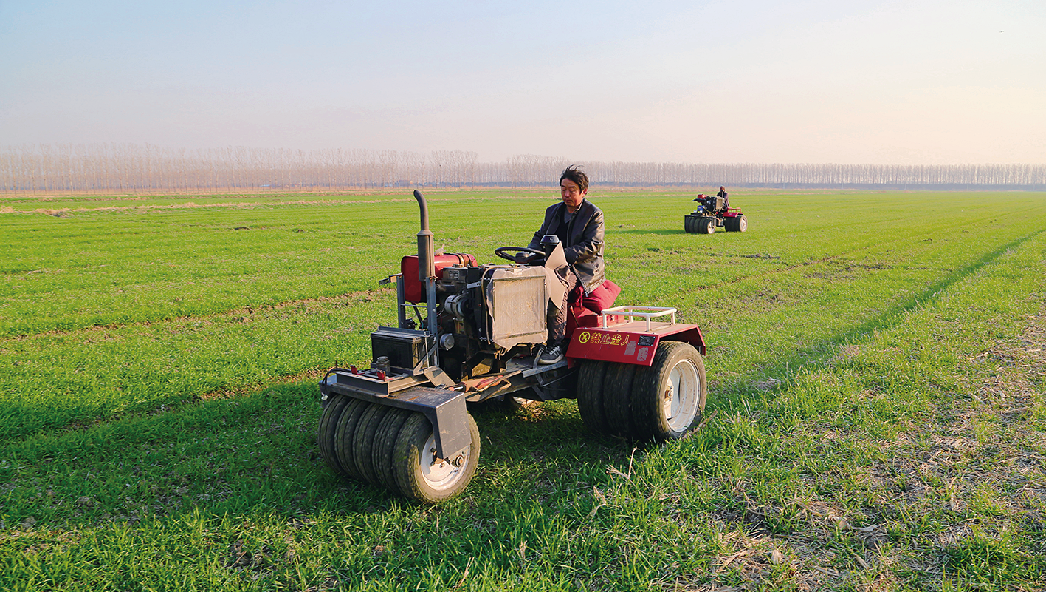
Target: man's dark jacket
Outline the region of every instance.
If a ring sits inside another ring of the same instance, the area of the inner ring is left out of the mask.
[[[605,273],[603,257],[605,230],[603,212],[586,199],[582,201],[569,226],[569,233],[559,231],[566,208],[565,204],[559,202],[547,208],[543,224],[534,236],[528,248],[541,250],[541,237],[552,234],[560,236],[567,262],[572,264],[587,295],[605,282]]]

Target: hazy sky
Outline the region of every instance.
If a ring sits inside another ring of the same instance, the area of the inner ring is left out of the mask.
[[[577,161],[924,163],[1046,163],[1046,0],[864,1],[819,0],[504,2],[491,0],[230,2],[220,0],[140,1],[0,0],[0,145],[118,142],[189,148],[256,147],[475,151],[484,162],[521,154],[566,157]]]

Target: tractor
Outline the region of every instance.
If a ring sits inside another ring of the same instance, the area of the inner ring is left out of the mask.
[[[675,308],[648,306],[612,306],[620,289],[608,281],[590,294],[571,299],[566,354],[558,363],[538,364],[547,338],[547,306],[562,297],[563,284],[553,275],[569,269],[557,236],[545,236],[540,249],[501,246],[494,253],[510,263],[479,265],[471,254],[435,254],[424,195],[414,190],[422,214],[417,253],[402,257],[400,271],[378,283],[396,284],[397,326],[379,326],[371,335],[371,368],[331,368],[319,383],[322,411],[318,429],[318,447],[327,465],[347,478],[382,486],[395,493],[425,503],[439,503],[462,493],[476,472],[482,441],[467,404],[506,399],[543,401],[575,397],[583,422],[595,432],[642,441],[664,441],[682,438],[700,421],[708,394],[704,366],[705,342],[698,325],[677,323]]]
[[[725,207],[724,198],[717,196],[699,194],[695,201],[699,204],[696,210],[684,216],[684,230],[688,233],[714,234],[717,227],[723,227],[729,232],[745,232],[747,228],[747,220],[739,209]]]

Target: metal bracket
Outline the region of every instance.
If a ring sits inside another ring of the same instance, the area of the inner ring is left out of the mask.
[[[423,374],[434,386],[448,388],[453,388],[455,383],[443,370],[438,367],[433,366],[424,369]]]

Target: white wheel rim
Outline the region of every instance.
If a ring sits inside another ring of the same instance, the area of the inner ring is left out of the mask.
[[[459,461],[457,466],[454,462],[437,458],[435,437],[431,433],[424,446],[422,459],[420,459],[422,477],[427,485],[434,490],[440,491],[452,488],[466,473],[470,459],[468,447],[459,457],[451,460]]]
[[[679,361],[671,370],[662,401],[665,420],[672,431],[679,432],[689,427],[697,414],[697,404],[701,386],[699,375],[695,366],[689,359]]]
[[[742,231],[746,230],[747,226],[747,222],[746,219],[742,218],[739,221],[739,230]]]

